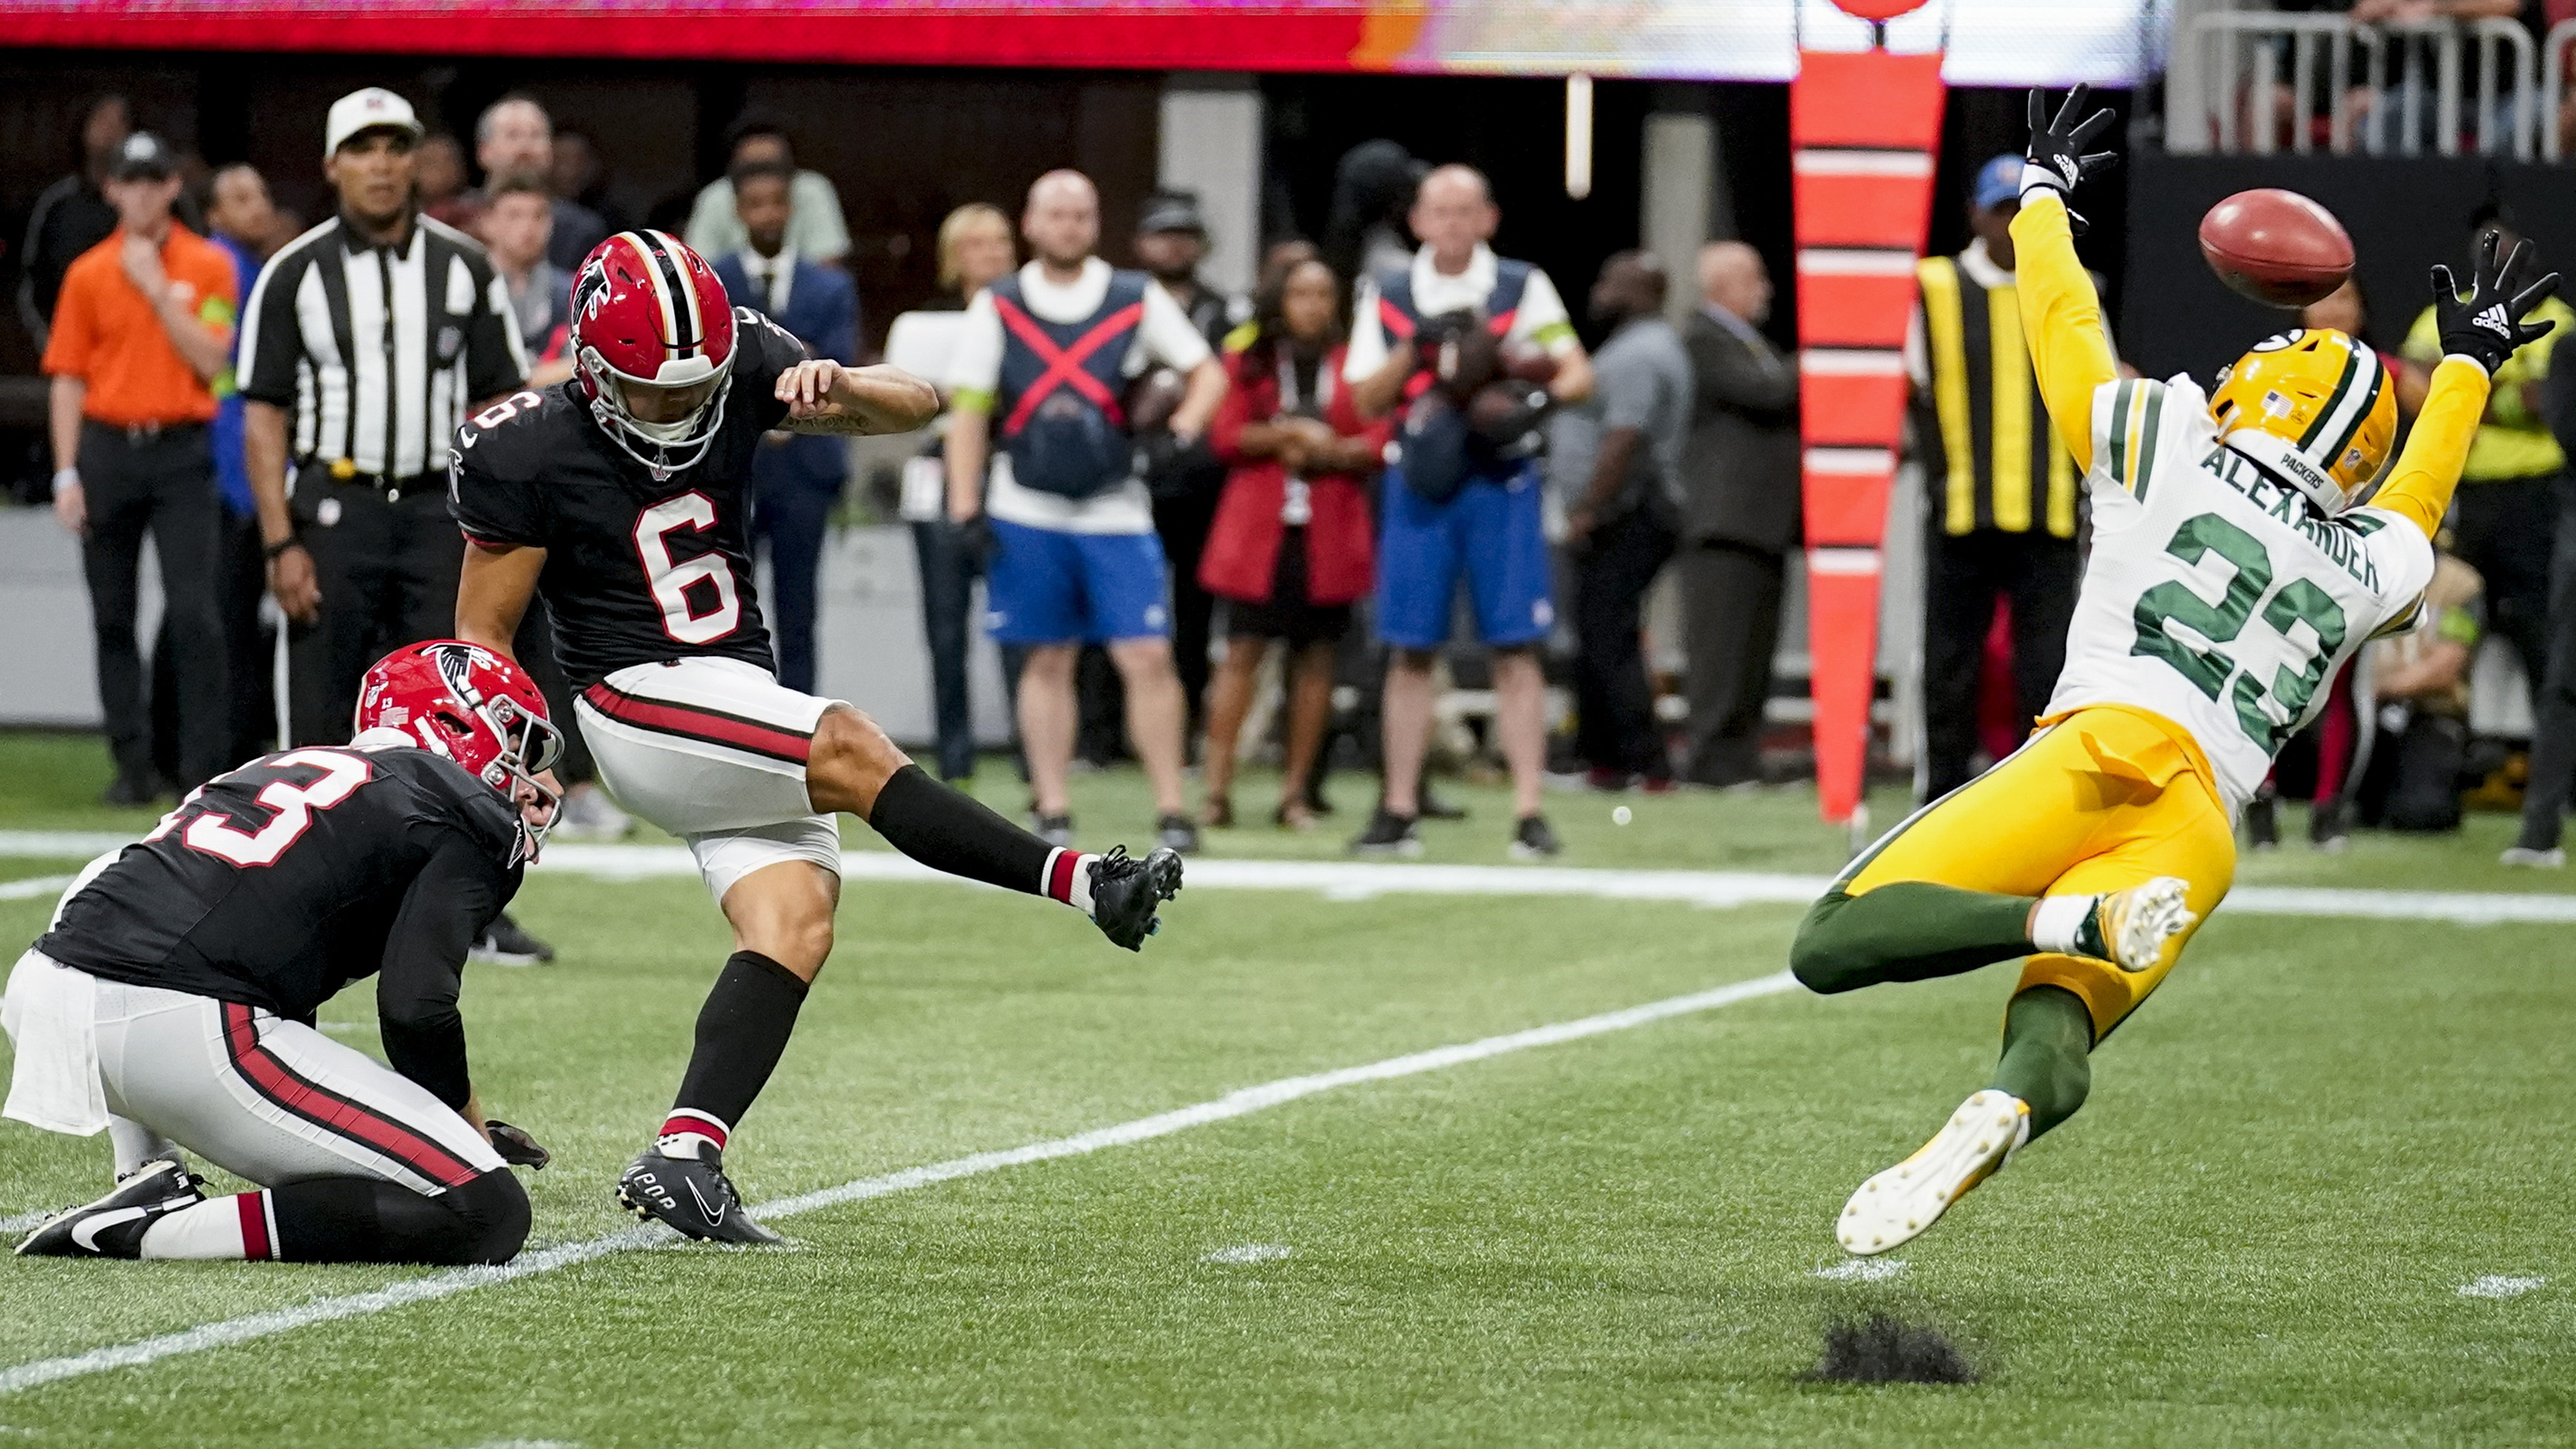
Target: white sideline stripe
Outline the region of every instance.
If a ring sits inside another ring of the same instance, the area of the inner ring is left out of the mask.
[[[1717,909],[1763,904],[1809,904],[1827,888],[1829,876],[1779,873],[1481,865],[1429,865],[1358,861],[1303,861],[1197,858],[1187,864],[1186,885],[1222,889],[1313,891],[1340,902],[1392,895],[1530,896],[1672,901]],[[2244,886],[2232,891],[2222,907],[2228,914],[2436,921],[2467,924],[2576,924],[2576,894],[2400,891],[2340,888]],[[688,848],[565,842],[550,846],[537,869],[619,881],[698,876]],[[124,837],[72,832],[0,831],[0,857],[87,858],[118,844]],[[848,851],[841,857],[844,879],[865,882],[959,882],[890,851]],[[45,889],[60,890],[70,877],[47,877]],[[12,882],[27,894],[43,894],[30,882]]]
[[[1619,1010],[1317,1074],[1274,1080],[1198,1104],[1083,1133],[928,1164],[775,1201],[751,1209],[762,1220],[778,1219],[1013,1167],[1123,1146],[1246,1115],[1331,1090],[1436,1071],[1518,1051],[1588,1038],[1797,989],[1793,975],[1783,972]],[[237,1344],[325,1322],[364,1316],[564,1268],[616,1253],[673,1243],[677,1235],[657,1224],[523,1254],[507,1265],[458,1269],[397,1282],[378,1291],[324,1298],[64,1357],[31,1361],[0,1371],[0,1396],[72,1378]]]
[[[2459,1296],[2492,1299],[2500,1299],[2518,1296],[2542,1288],[2549,1280],[2544,1277],[2528,1277],[2487,1275],[2456,1289]]]
[[[17,879],[0,883],[0,900],[15,900],[56,895],[70,885],[75,878],[72,874]]]

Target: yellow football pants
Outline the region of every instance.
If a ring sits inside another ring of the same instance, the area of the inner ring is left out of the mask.
[[[2190,907],[2204,922],[2232,885],[2236,855],[2232,828],[2201,752],[2180,727],[2141,709],[2096,706],[2055,719],[1996,767],[1902,823],[1848,870],[1840,889],[1854,898],[1894,882],[1920,882],[2012,896],[2104,893],[2170,875],[2188,882]],[[2047,953],[2028,957],[2018,991],[2041,985],[2062,986],[2087,1004],[2097,1042],[2162,983],[2198,924],[2167,943],[2157,966],[2134,974],[2107,962]]]

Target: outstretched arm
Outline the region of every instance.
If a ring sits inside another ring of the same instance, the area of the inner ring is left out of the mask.
[[[2499,265],[2496,234],[2490,230],[2481,244],[2470,290],[2464,297],[2447,265],[2432,268],[2435,316],[2442,358],[2434,370],[2426,399],[2393,475],[2374,500],[2374,505],[2405,517],[2431,539],[2448,508],[2478,424],[2486,409],[2492,375],[2521,347],[2547,334],[2555,323],[2523,320],[2559,287],[2555,272],[2525,287],[2521,283],[2528,244],[2520,241]]]
[[[2089,469],[2092,402],[2098,388],[2120,376],[2102,320],[2098,297],[2073,248],[2076,219],[2065,199],[2084,177],[2109,169],[2117,161],[2114,153],[2083,150],[2113,122],[2108,109],[2086,113],[2090,88],[2078,84],[2052,119],[2047,116],[2042,91],[2029,94],[2030,135],[2021,188],[2021,206],[2011,226],[2016,256],[2016,281],[2024,334],[2042,396],[2058,432],[2079,469]]]
[[[779,375],[775,396],[791,406],[784,430],[804,434],[881,434],[907,432],[927,425],[940,406],[934,388],[917,377],[887,364],[852,369],[826,357],[803,361]]]

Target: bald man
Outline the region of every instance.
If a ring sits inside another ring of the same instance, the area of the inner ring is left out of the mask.
[[[1199,437],[1225,393],[1225,375],[1206,341],[1172,297],[1146,273],[1115,270],[1093,254],[1100,228],[1099,196],[1089,177],[1061,169],[1042,175],[1029,191],[1021,226],[1034,260],[976,295],[967,310],[945,384],[953,401],[946,451],[951,519],[987,526],[996,549],[987,571],[988,624],[996,642],[1025,650],[1016,706],[1031,779],[1035,831],[1060,848],[1074,839],[1067,787],[1076,734],[1075,662],[1084,642],[1102,643],[1123,680],[1129,736],[1156,795],[1158,845],[1190,853],[1199,841],[1183,801],[1183,746],[1187,709],[1171,649],[1168,568],[1155,528],[1150,494],[1138,476],[1122,401],[1129,381],[1157,365],[1187,374],[1187,391],[1167,427],[1184,444]]]
[[[1539,809],[1545,754],[1544,682],[1537,651],[1554,622],[1551,573],[1536,460],[1518,457],[1482,465],[1454,489],[1408,486],[1400,459],[1385,472],[1375,616],[1378,633],[1391,650],[1383,704],[1385,794],[1367,830],[1352,842],[1354,852],[1372,855],[1419,855],[1420,776],[1435,707],[1432,665],[1450,634],[1453,599],[1462,577],[1472,594],[1480,639],[1492,649],[1497,732],[1513,780],[1517,821],[1508,850],[1519,859],[1555,856],[1561,847]],[[1426,322],[1465,311],[1505,342],[1543,348],[1559,365],[1548,390],[1558,402],[1579,403],[1593,392],[1593,371],[1555,286],[1535,265],[1498,258],[1488,244],[1501,217],[1484,176],[1471,167],[1451,164],[1426,175],[1407,219],[1421,245],[1408,267],[1363,278],[1355,298],[1353,331],[1343,375],[1362,414],[1381,418],[1430,389],[1435,358],[1413,340]]]
[[[470,195],[471,209],[480,211],[489,186],[504,176],[524,173],[542,180],[551,175],[554,135],[549,114],[532,97],[513,93],[484,109],[475,125],[476,162],[485,172],[486,188]],[[556,196],[550,201],[551,225],[545,260],[568,275],[577,272],[583,259],[609,234],[600,215],[574,201]]]
[[[1769,315],[1772,289],[1761,255],[1740,241],[1720,241],[1703,246],[1696,261],[1700,303],[1683,335],[1695,378],[1692,423],[1684,453],[1682,537],[1676,561],[1685,614],[1690,743],[1684,769],[1685,782],[1726,789],[1759,781],[1759,742],[1779,628],[1786,553],[1799,540],[1800,498],[1796,368],[1759,329]]]

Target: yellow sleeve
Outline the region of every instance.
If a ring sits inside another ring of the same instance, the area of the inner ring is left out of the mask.
[[[2027,200],[2011,224],[2016,256],[2016,282],[2024,334],[2040,389],[2054,425],[2079,470],[2090,470],[2093,402],[2098,389],[2119,377],[2092,282],[2076,255],[2065,204],[2055,195],[2041,194]]]
[[[2464,358],[2446,357],[2434,369],[2426,400],[2392,474],[2371,501],[2371,506],[2408,517],[2429,540],[2435,535],[2447,511],[2486,406],[2490,384],[2484,369]]]

